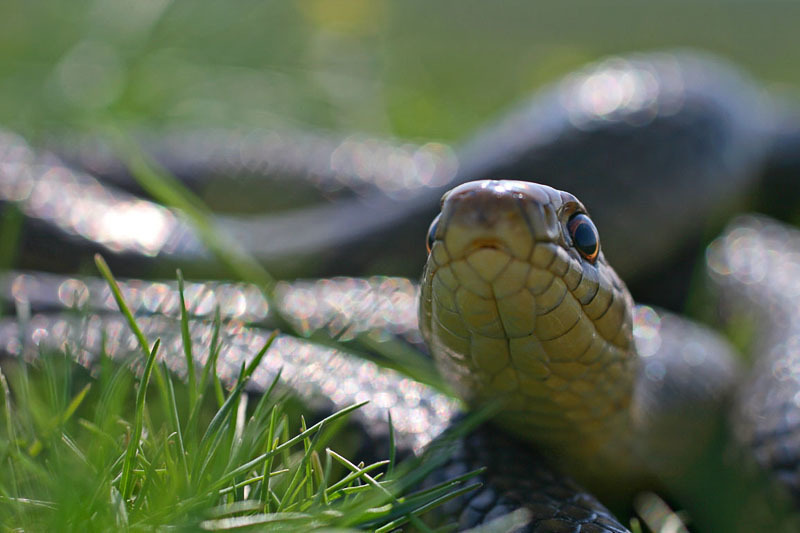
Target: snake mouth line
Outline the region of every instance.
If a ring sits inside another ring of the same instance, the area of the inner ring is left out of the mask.
[[[546,241],[538,242],[534,241],[529,250],[522,254],[515,252],[513,244],[508,242],[507,238],[495,236],[481,236],[474,239],[466,245],[462,245],[458,250],[454,250],[448,249],[448,254],[451,262],[461,259],[465,259],[479,251],[488,250],[493,250],[503,254],[510,259],[515,259],[521,261],[530,261],[532,249]]]
[[[462,251],[461,256],[465,258],[481,250],[495,250],[512,257],[509,247],[500,241],[493,239],[477,239]]]

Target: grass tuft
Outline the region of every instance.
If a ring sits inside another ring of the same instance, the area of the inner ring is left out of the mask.
[[[408,497],[401,494],[421,475],[419,461],[395,466],[393,458],[365,465],[334,450],[329,433],[362,404],[352,405],[307,426],[277,385],[278,380],[253,402],[245,388],[251,375],[268,352],[275,335],[241,369],[238,381],[227,391],[216,376],[214,365],[220,350],[218,333],[199,379],[178,381],[158,362],[159,340],[151,345],[134,318],[105,262],[98,256],[97,263],[139,343],[138,356],[122,365],[103,357],[88,371],[64,353],[42,353],[34,364],[8,362],[0,373],[4,420],[0,427],[0,461],[5,475],[0,476],[0,522],[5,530],[49,531],[175,528],[214,531],[270,529],[290,531],[371,529],[388,531],[411,521],[422,531],[428,530],[418,516],[474,486],[465,483],[474,473]],[[187,366],[201,360],[186,346]],[[183,333],[189,332],[189,319],[184,312],[180,326]],[[147,387],[154,376],[158,387]]]

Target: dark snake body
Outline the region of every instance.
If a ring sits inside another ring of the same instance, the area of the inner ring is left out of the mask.
[[[283,215],[219,216],[214,221],[224,231],[232,232],[256,257],[277,266],[287,257],[310,255],[318,259],[315,274],[357,273],[371,263],[374,243],[392,240],[385,264],[395,264],[398,273],[418,273],[413,261],[395,261],[398,257],[422,257],[420,242],[443,190],[465,180],[491,177],[529,177],[573,192],[590,205],[610,261],[629,279],[651,281],[664,252],[679,248],[685,234],[713,217],[722,217],[754,186],[783,132],[776,117],[780,106],[767,99],[736,71],[709,58],[670,54],[607,61],[552,86],[452,152],[438,145],[393,147],[391,144],[306,138],[315,148],[290,151],[297,146],[292,137],[228,134],[211,138],[211,149],[197,149],[197,137],[174,137],[172,143],[154,142],[154,155],[162,165],[199,189],[218,175],[239,175],[246,184],[252,177],[278,173],[303,181],[337,201],[320,206],[288,210]],[[70,258],[63,268],[74,268],[97,250],[111,258],[116,273],[166,272],[176,264],[189,271],[219,274],[220,269],[192,229],[176,213],[69,168],[51,155],[34,151],[21,138],[7,134],[0,143],[0,196],[25,214],[21,261],[24,267],[52,266],[54,257]],[[531,531],[621,531],[625,529],[593,498],[569,479],[550,473],[534,453],[508,442],[518,463],[530,462],[530,476],[513,476],[502,457],[487,457],[485,430],[462,442],[453,460],[452,472],[494,461],[485,475],[486,489],[467,497],[459,520],[464,527],[520,506],[532,510]],[[6,299],[32,316],[28,321],[8,319],[0,337],[5,353],[34,356],[38,346],[74,343],[88,363],[100,346],[101,331],[112,331],[111,340],[121,357],[131,350],[131,337],[109,308],[103,289],[89,282],[29,274],[29,277],[9,276]],[[764,350],[775,353],[756,376],[775,376],[775,366],[785,365],[780,392],[762,377],[753,377],[737,418],[738,435],[754,445],[758,461],[780,472],[779,478],[796,490],[794,449],[789,445],[796,427],[792,366],[776,346],[786,346],[793,337],[793,324],[764,328],[769,331]],[[336,316],[343,331],[386,329],[415,343],[413,287],[386,277],[369,282],[345,281],[337,294],[334,281],[309,286],[285,286],[284,303],[298,294],[324,327]],[[409,413],[406,447],[417,450],[445,427],[455,406],[396,375],[386,379],[394,385],[400,380],[412,392],[372,403],[378,407],[363,414],[362,426],[380,434],[385,406]],[[197,293],[215,301],[227,297],[235,324],[228,335],[229,352],[222,357],[231,370],[265,335],[257,326],[269,325],[268,311],[248,287],[198,285]],[[344,375],[363,376],[354,382],[354,396],[332,397],[324,379],[299,359],[287,360],[298,372],[286,381],[301,385],[300,395],[331,400],[334,407],[348,405],[359,392],[366,394],[379,370],[324,351]],[[181,350],[174,334],[174,289],[141,283],[138,311],[152,316],[147,319],[148,335],[164,337],[165,356],[180,372]],[[96,157],[95,144],[90,149],[59,148],[70,162],[133,189],[113,158]],[[342,302],[320,290],[341,295],[353,290],[374,299],[360,300],[365,309],[384,301],[383,324],[368,320],[359,327],[358,306],[331,305],[332,311],[318,302]],[[96,314],[78,321],[62,311],[75,303],[74,294],[85,294]],[[139,222],[137,234],[114,232],[114,220]],[[737,278],[721,266],[723,258],[711,267],[726,283]],[[207,342],[207,324],[196,321],[198,347]],[[788,294],[766,273],[759,281],[771,285],[771,294]],[[282,353],[294,353],[303,344],[286,337]],[[319,348],[305,350],[311,362],[320,358]],[[658,225],[632,224],[631,220],[659,220]],[[271,381],[267,368],[255,388]],[[195,308],[214,309],[200,298]],[[404,411],[403,403],[411,397],[413,406]],[[764,260],[761,267],[782,269]],[[682,216],[673,216],[677,201]],[[373,390],[385,393],[386,382]]]
[[[219,216],[218,226],[241,242],[244,248],[278,269],[286,256],[308,255],[314,259],[309,275],[352,274],[374,263],[373,244],[392,240],[393,250],[383,250],[380,273],[417,276],[425,257],[418,240],[437,211],[442,192],[461,182],[480,179],[533,178],[586,199],[593,207],[593,217],[607,236],[606,254],[626,281],[665,263],[664,251],[684,242],[690,231],[714,215],[725,216],[752,187],[777,130],[778,105],[767,99],[737,71],[715,60],[687,54],[664,54],[611,60],[591,66],[540,92],[451,151],[435,143],[417,147],[371,140],[341,139],[309,134],[298,137],[278,132],[213,132],[172,135],[147,142],[157,161],[199,190],[219,177],[236,176],[229,189],[239,189],[239,198],[272,203],[285,197],[307,203],[309,184],[324,198],[319,204],[266,215]],[[78,144],[53,143],[70,163],[117,183],[130,184],[119,161],[108,156],[109,144],[89,139]],[[138,244],[159,263],[210,260],[200,249],[191,231],[164,214],[162,223],[171,227],[169,240]],[[105,249],[125,254],[132,244],[114,242],[110,236],[90,236],[83,244],[95,249],[106,238]],[[73,184],[66,193],[75,198],[90,184],[77,175],[59,176]],[[629,219],[657,215],[658,228],[632,228]],[[263,185],[265,175],[285,182],[280,195]],[[110,203],[119,206],[130,198],[118,191]],[[24,165],[33,165],[42,156],[24,153]],[[142,275],[141,258],[130,267],[131,275]],[[684,217],[668,216],[676,204],[682,205]],[[611,182],[629,192],[621,196],[607,187]],[[640,251],[635,258],[625,250],[628,244]],[[24,148],[18,147],[13,156],[23,157]],[[299,194],[293,196],[288,186],[299,187]],[[713,210],[705,201],[715,197]],[[56,199],[40,198],[44,205]]]

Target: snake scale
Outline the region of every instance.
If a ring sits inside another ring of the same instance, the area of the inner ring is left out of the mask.
[[[295,256],[314,255],[303,274],[352,274],[389,264],[387,273],[408,275],[418,269],[425,251],[420,242],[446,190],[471,179],[529,178],[572,192],[574,196],[541,186],[485,182],[535,200],[538,226],[523,222],[533,236],[561,240],[544,267],[557,269],[572,311],[584,306],[595,320],[617,320],[583,336],[608,341],[614,347],[580,348],[581,366],[557,359],[576,346],[556,347],[559,335],[538,341],[538,360],[516,361],[518,348],[497,340],[496,326],[521,338],[530,336],[529,325],[479,316],[464,318],[473,346],[453,350],[429,320],[435,308],[472,311],[475,295],[431,297],[433,285],[447,285],[445,278],[424,278],[421,331],[469,404],[482,402],[505,385],[511,415],[500,415],[500,424],[537,441],[539,451],[486,425],[456,444],[449,465],[436,475],[449,475],[487,464],[483,489],[450,506],[461,527],[475,525],[521,507],[529,511],[523,527],[533,531],[626,531],[607,509],[569,477],[554,472],[545,462],[562,467],[600,494],[626,477],[630,491],[656,478],[682,475],[676,459],[692,455],[692,447],[661,437],[680,431],[701,435],[704,422],[732,389],[737,371],[724,340],[702,327],[650,307],[627,308],[630,299],[610,263],[640,295],[675,306],[686,280],[651,290],[655,281],[683,258],[677,251],[700,241],[696,228],[728,217],[758,184],[764,168],[777,162],[791,173],[795,131],[787,104],[769,97],[731,67],[710,57],[681,53],[612,59],[574,74],[538,94],[455,149],[313,135],[211,132],[151,141],[150,150],[159,163],[198,192],[225,177],[248,193],[297,183],[301,204],[271,215],[216,214],[213,223],[275,269],[291,268]],[[57,139],[51,145],[63,158],[32,149],[21,137],[6,132],[0,140],[0,192],[4,205],[14,204],[25,216],[19,263],[24,268],[72,270],[99,250],[120,274],[158,276],[178,265],[195,275],[219,275],[223,272],[190,225],[175,211],[158,205],[143,195],[102,141],[90,138],[77,145]],[[726,313],[740,308],[761,320],[754,346],[758,360],[736,393],[732,417],[736,438],[751,449],[756,460],[799,500],[797,378],[798,321],[794,303],[799,253],[795,232],[771,220],[752,216],[736,219],[706,250],[709,279],[719,288]],[[356,422],[376,440],[386,436],[385,411],[391,407],[401,449],[418,452],[444,431],[457,414],[458,403],[406,377],[330,347],[318,346],[285,334],[254,377],[253,388],[265,387],[282,366],[284,381],[309,402],[335,409],[369,397]],[[8,355],[34,357],[41,346],[67,347],[88,365],[102,348],[122,358],[136,346],[103,285],[89,278],[28,271],[6,273],[3,298],[19,314],[0,323],[2,350]],[[303,330],[326,329],[345,338],[365,332],[421,345],[417,322],[416,286],[403,278],[378,276],[278,284],[278,307]],[[255,288],[242,284],[204,281],[187,289],[197,347],[209,343],[209,315],[217,304],[228,321],[220,374],[232,380],[240,361],[256,353],[275,314]],[[176,372],[183,372],[174,284],[130,279],[123,288],[149,336],[163,338],[164,358]],[[483,235],[484,257],[451,277],[460,282],[471,276],[492,281],[509,267]],[[575,247],[574,217],[587,211],[602,245],[596,256]],[[583,318],[573,323],[537,303],[518,303],[551,327],[589,328]],[[557,283],[532,280],[528,300],[541,301]],[[439,221],[429,262],[442,266],[438,229],[452,226]],[[393,243],[380,263],[374,262],[375,244]],[[617,296],[603,302],[598,287],[608,281]],[[611,372],[593,383],[586,366]],[[534,438],[517,421],[524,406],[526,426],[538,428]],[[567,219],[547,218],[545,204],[553,206]],[[64,310],[77,305],[90,311],[81,318]],[[475,219],[492,219],[490,201]],[[582,394],[594,400],[570,412]],[[308,205],[308,191],[315,191],[321,204]],[[459,359],[475,366],[468,372],[453,363]],[[523,294],[508,281],[507,295]],[[536,381],[539,388],[522,388],[525,381]]]

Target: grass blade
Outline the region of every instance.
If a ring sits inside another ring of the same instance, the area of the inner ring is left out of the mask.
[[[106,281],[110,288],[115,301],[120,311],[126,319],[131,329],[138,341],[143,353],[146,358],[150,356],[151,351],[148,340],[136,322],[132,313],[123,298],[121,291],[106,262],[99,253],[94,256],[95,263],[102,276]]]
[[[186,450],[184,443],[183,431],[182,431],[173,381],[171,375],[167,372],[167,382],[169,397],[167,403],[169,417],[176,435],[178,445],[179,461],[184,472],[186,485],[191,483],[187,461]],[[165,372],[168,369],[164,368]]]
[[[358,471],[366,482],[371,485],[384,495],[387,501],[390,501],[397,505],[401,503],[386,487],[379,483],[371,476],[355,465],[347,459],[332,450],[328,449],[328,453],[332,455],[333,459],[354,472]],[[409,514],[408,518],[418,530],[429,533],[434,533],[430,529],[421,522],[418,517],[413,514]]]
[[[190,409],[193,409],[197,402],[198,396],[194,363],[194,358],[192,352],[192,342],[189,330],[189,318],[185,300],[184,285],[184,281],[182,273],[179,268],[177,272],[179,295],[181,317],[180,315],[181,330],[184,352],[187,368],[187,376],[189,387],[189,391]]]
[[[133,484],[132,472],[142,433],[145,402],[147,388],[156,357],[160,344],[160,338],[154,342],[153,348],[148,357],[143,374],[140,381],[136,399],[135,422],[133,431],[127,448],[125,460],[123,464],[122,475],[120,483],[122,498],[126,501],[130,498]]]
[[[267,459],[290,448],[304,439],[311,434],[319,430],[323,425],[327,425],[334,421],[347,415],[365,405],[368,402],[361,402],[342,409],[313,425],[306,430],[286,440],[271,451],[261,455],[243,464],[229,472],[215,483],[214,486],[220,488],[224,487],[230,480],[246,472]]]

